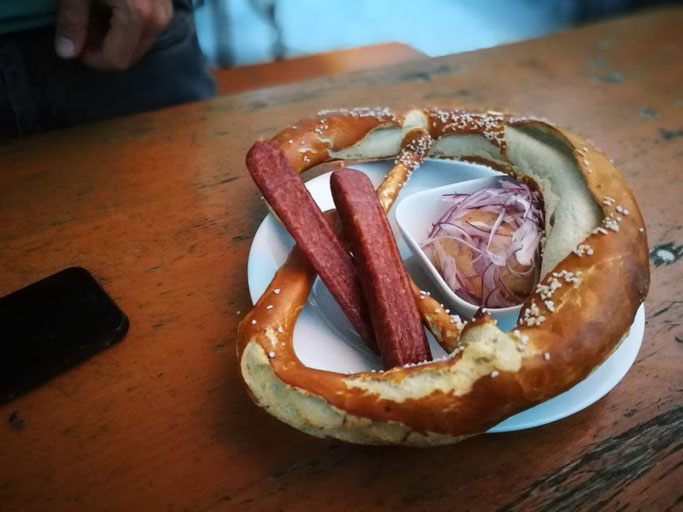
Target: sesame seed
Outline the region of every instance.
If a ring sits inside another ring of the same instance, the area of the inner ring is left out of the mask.
[[[237,315],[241,314],[241,310],[239,310],[236,312],[236,316]]]
[[[421,295],[420,294],[419,299],[423,300],[425,299],[425,295]]]
[[[256,320],[252,320],[251,323],[253,325],[254,325],[258,322]]]
[[[440,313],[441,310],[439,308],[435,308],[434,313]]]
[[[270,357],[268,358],[273,358],[275,357],[275,353],[271,351],[272,352],[269,352],[268,356]]]
[[[277,332],[279,333],[283,333],[284,331],[282,326],[280,326],[277,328]]]
[[[280,289],[278,289],[280,288],[276,289],[273,291],[275,294],[279,294],[280,293]]]
[[[586,159],[583,160],[584,165],[588,166],[589,165],[589,161]]]
[[[622,213],[624,214],[622,215],[628,216],[629,214],[629,210],[627,209],[623,209]]]
[[[544,352],[544,358],[545,360],[549,360],[550,358],[550,353],[546,352],[545,354]]]
[[[491,378],[494,378],[498,376],[499,374],[500,373],[496,370],[495,370],[490,373]]]
[[[273,305],[267,305],[266,309],[269,310],[273,308]]]
[[[643,227],[640,227],[639,230],[640,233],[643,233],[645,231]]]

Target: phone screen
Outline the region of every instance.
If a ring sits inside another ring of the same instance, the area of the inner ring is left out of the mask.
[[[0,299],[0,404],[10,400],[22,393],[40,385],[52,377],[88,358],[114,343],[120,341],[128,330],[128,319],[87,270],[79,267],[71,267],[12,293]]]

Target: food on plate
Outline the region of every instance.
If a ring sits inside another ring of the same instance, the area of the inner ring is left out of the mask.
[[[482,163],[532,185],[542,197],[545,244],[540,269],[540,280],[522,306],[517,328],[503,333],[482,307],[470,322],[461,322],[414,284],[410,283],[423,322],[449,354],[426,363],[398,366],[387,371],[371,371],[349,374],[308,367],[299,360],[293,346],[294,327],[317,273],[298,243],[250,312],[241,320],[236,340],[241,374],[255,403],[289,425],[311,435],[367,444],[402,444],[420,446],[448,444],[485,431],[510,416],[560,394],[585,378],[608,357],[629,329],[649,287],[648,247],[643,220],[630,188],[608,158],[583,137],[545,121],[495,112],[431,107],[403,111],[377,108],[323,111],[311,119],[299,121],[277,134],[268,145],[279,150],[297,175],[316,165],[333,160],[398,158],[378,192],[383,209],[387,212],[409,174],[405,162],[413,169],[425,156]],[[270,165],[258,158],[249,158],[246,163],[255,177],[273,189],[270,173],[277,184],[282,164]]]
[[[389,223],[375,193],[374,187],[368,177],[360,171],[349,169],[341,169],[332,174],[330,182],[333,199],[343,226],[344,235],[349,242],[365,299],[368,304],[373,328],[385,370],[398,366],[425,362],[431,359],[429,347],[411,287],[410,279],[404,266]]]
[[[458,296],[472,304],[492,308],[500,308],[514,306],[522,303],[534,289],[539,277],[541,244],[544,223],[541,196],[524,183],[503,180],[500,187],[486,187],[469,194],[445,194],[442,199],[449,207],[435,223],[427,238],[422,242],[422,246],[447,284]]]
[[[361,337],[372,347],[376,347],[367,306],[360,291],[357,273],[350,256],[323,213],[315,202],[277,143],[269,141],[255,143],[248,154],[247,161],[252,177],[259,187],[265,198],[297,242]]]

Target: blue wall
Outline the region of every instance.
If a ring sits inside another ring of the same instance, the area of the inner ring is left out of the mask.
[[[476,49],[543,35],[572,26],[582,14],[577,2],[568,0],[354,0],[205,0],[195,13],[200,42],[211,63],[227,66],[267,61],[274,59],[375,43],[395,41],[404,42],[431,56]]]

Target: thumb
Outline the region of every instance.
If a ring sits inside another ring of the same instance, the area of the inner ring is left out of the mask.
[[[91,0],[61,0],[58,10],[56,26],[55,49],[58,56],[67,59],[76,58],[81,52],[85,44],[88,28]]]

